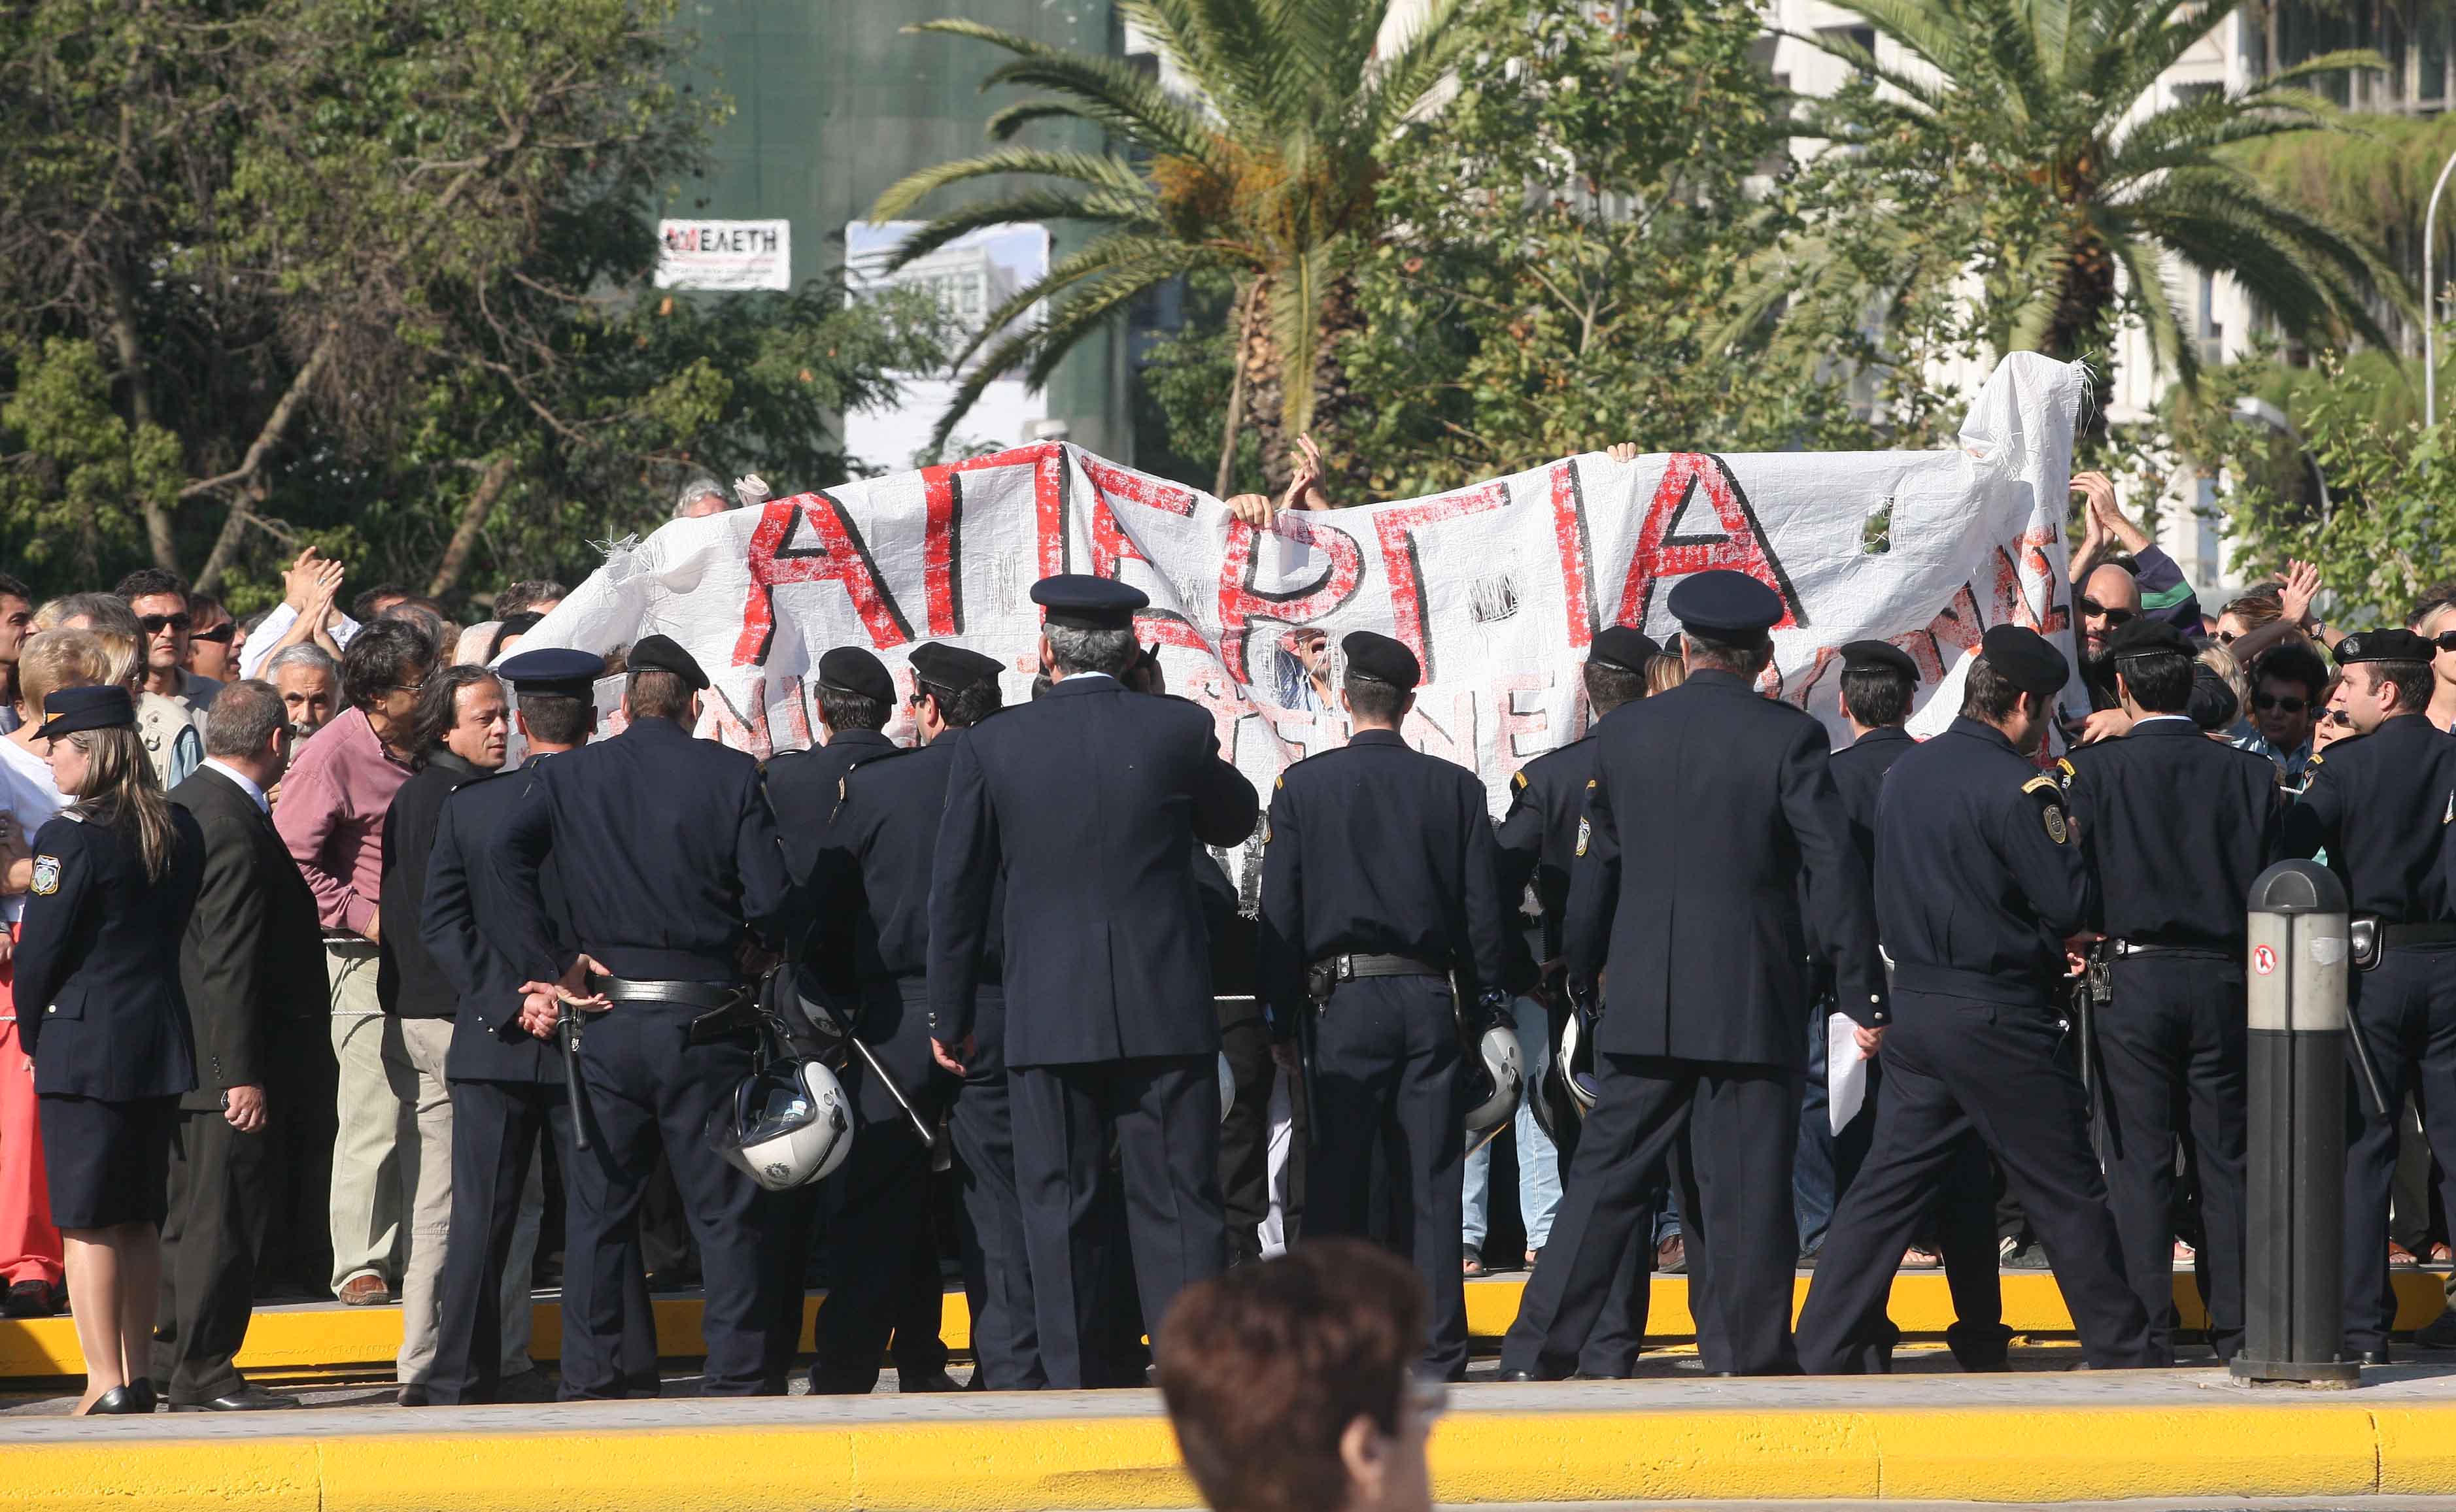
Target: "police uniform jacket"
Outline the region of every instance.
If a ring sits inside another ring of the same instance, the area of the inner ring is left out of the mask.
[[[931,873],[956,746],[966,737],[963,730],[950,730],[931,743],[907,752],[890,746],[892,761],[865,760],[849,771],[819,851],[817,893],[846,901],[829,905],[829,916],[848,927],[866,977],[924,978],[929,967]],[[984,929],[982,982],[994,983],[1003,972],[1002,898],[995,883]]]
[[[1009,707],[976,725],[954,748],[932,876],[929,989],[933,1037],[952,1044],[970,1032],[975,986],[982,980],[1001,880],[1009,1065],[1035,1066],[1215,1053],[1219,1044],[1196,865],[1212,865],[1197,845],[1239,846],[1253,831],[1259,809],[1253,787],[1219,755],[1212,715],[1190,701],[1130,692],[1109,676],[1070,675],[1034,703]]]
[[[453,1038],[446,1056],[446,1075],[453,1080],[543,1082],[560,1080],[563,1073],[559,1046],[531,1035],[520,1025],[523,983],[533,978],[514,963],[522,945],[512,923],[515,907],[501,873],[485,862],[492,839],[517,808],[531,801],[546,766],[564,758],[559,753],[532,753],[517,769],[461,784],[451,791],[437,815],[420,929],[425,949],[457,995]],[[550,850],[538,870],[545,914],[559,950],[572,949],[560,861]]]
[[[1811,938],[1830,941],[1842,1009],[1863,1023],[1884,1022],[1884,993],[1867,889],[1839,814],[1822,725],[1794,706],[1760,697],[1735,674],[1702,668],[1681,685],[1617,709],[1597,726],[1596,768],[1573,872],[1566,940],[1570,975],[1588,982],[1605,972],[1596,1048],[1605,1052],[1802,1067],[1806,1061]],[[1806,919],[1797,881],[1808,872]]]
[[[274,1074],[276,1035],[299,1034],[320,1048],[328,1035],[326,963],[315,898],[265,811],[232,780],[207,765],[172,790],[169,801],[195,817],[202,842],[199,892],[179,952],[179,972],[198,1060],[196,1088],[182,1102],[191,1111],[211,1111],[220,1106],[220,1093],[240,1086],[265,1087]]]
[[[2340,740],[2309,760],[2304,789],[2286,816],[2284,848],[2286,855],[2307,859],[2324,848],[2328,867],[2344,882],[2353,917],[2373,916],[2389,925],[2456,921],[2456,905],[2442,860],[2456,787],[2456,737],[2436,729],[2423,713],[2388,719],[2368,735]]]
[[[2064,974],[2063,941],[2085,927],[2093,912],[2084,850],[2064,813],[2057,779],[2038,772],[2000,731],[1978,720],[1957,717],[1945,732],[1901,755],[1887,776],[1880,800],[1875,883],[1877,915],[1884,947],[1896,963],[1895,982],[1900,989],[2014,1006],[2046,1006]]]
[[[1510,804],[1496,836],[1502,869],[1501,886],[1504,908],[1515,903],[1531,884],[1541,914],[1536,965],[1560,958],[1564,949],[1564,927],[1580,822],[1586,818],[1587,785],[1594,772],[1597,741],[1592,734],[1531,760],[1511,778]]]
[[[620,735],[563,754],[544,766],[542,781],[507,818],[493,855],[502,871],[521,950],[514,960],[528,976],[549,980],[570,967],[574,951],[556,936],[540,893],[539,873],[549,851],[559,856],[570,922],[578,946],[617,978],[736,983],[744,927],[772,940],[789,920],[796,903],[755,759],[713,742],[695,739],[671,719],[634,719]]]
[[[13,961],[13,992],[21,1044],[33,1060],[36,1093],[120,1101],[182,1095],[197,1087],[192,1029],[180,973],[180,949],[202,877],[204,843],[196,819],[186,808],[172,806],[173,852],[160,879],[148,878],[132,827],[85,822],[62,814],[46,823],[35,835],[33,876]]]
[[[2247,902],[2252,882],[2278,853],[2284,808],[2274,764],[2263,757],[2207,738],[2188,717],[2143,719],[2124,738],[2083,746],[2066,759],[2066,807],[2079,829],[2096,902],[2092,930],[2127,942],[2240,952],[2245,943]]]
[[[1493,828],[1482,782],[1463,766],[1411,749],[1395,730],[1358,730],[1346,746],[1296,763],[1280,776],[1271,803],[1263,861],[1259,968],[1276,1025],[1293,1026],[1308,1000],[1306,968],[1321,959],[1350,952],[1403,956],[1457,974],[1468,1000],[1503,980],[1504,917]]]
[[[766,781],[790,876],[803,887],[802,900],[806,906],[824,896],[829,906],[794,922],[791,932],[800,941],[804,967],[829,991],[850,992],[859,982],[923,972],[925,964],[901,972],[882,961],[876,922],[860,886],[860,865],[844,848],[834,828],[849,796],[848,778],[858,768],[906,756],[908,751],[876,730],[846,729],[835,732],[827,745],[781,754],[767,763]],[[928,877],[926,848],[921,875],[925,896]],[[937,785],[943,795],[943,767]]]
[[[1863,874],[1873,878],[1875,855],[1875,832],[1878,808],[1884,779],[1899,757],[1919,744],[1901,726],[1881,726],[1868,730],[1848,746],[1831,754],[1829,766],[1854,851],[1860,860]]]

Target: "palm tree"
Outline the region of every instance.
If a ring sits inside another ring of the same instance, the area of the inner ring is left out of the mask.
[[[2232,145],[2290,133],[2343,128],[2341,112],[2307,84],[2313,74],[2383,66],[2370,51],[2335,51],[2235,91],[2218,88],[2150,105],[2160,73],[2234,13],[2213,0],[1851,0],[1852,8],[1909,56],[1892,65],[1845,38],[1790,33],[1847,62],[1883,89],[1857,89],[1811,108],[1805,132],[1874,155],[1911,144],[1955,180],[1955,190],[1915,205],[1903,198],[1852,205],[1859,249],[1895,237],[1910,253],[1891,270],[1838,254],[1834,235],[1814,236],[1778,255],[1740,324],[1786,296],[1821,292],[1869,306],[1897,299],[1909,280],[1979,276],[1981,332],[1996,351],[2038,350],[2070,360],[2110,345],[2120,273],[2145,326],[2156,369],[2195,386],[2200,359],[2163,274],[2164,257],[2234,278],[2296,337],[2351,335],[2392,345],[2368,301],[2373,295],[2408,311],[2413,297],[2384,255],[2361,236],[2266,192],[2224,152]],[[1963,240],[1939,246],[1939,215]]]
[[[986,75],[983,89],[1013,83],[1045,92],[1004,108],[989,124],[1001,146],[914,174],[886,191],[870,214],[881,222],[909,213],[938,189],[988,179],[1009,185],[997,196],[943,212],[899,247],[890,267],[900,267],[973,230],[1020,221],[1071,221],[1091,229],[1092,239],[992,313],[953,365],[966,375],[932,439],[939,447],[993,377],[1018,367],[1037,389],[1073,347],[1137,296],[1169,279],[1209,268],[1237,276],[1238,357],[1217,488],[1223,495],[1250,383],[1278,388],[1279,435],[1290,439],[1309,428],[1324,384],[1325,325],[1338,326],[1345,260],[1375,226],[1376,151],[1443,74],[1450,50],[1443,26],[1459,0],[1433,0],[1419,25],[1393,49],[1376,51],[1386,0],[1119,0],[1121,16],[1152,37],[1195,92],[1180,97],[1122,60],[1060,50],[964,19],[935,20],[910,30],[979,39],[1013,55]],[[1013,144],[1021,128],[1044,118],[1091,122],[1117,145],[1102,154]],[[1026,320],[1042,300],[1052,301],[1045,318]]]

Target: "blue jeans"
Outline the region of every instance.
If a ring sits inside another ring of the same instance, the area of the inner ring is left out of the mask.
[[[1838,1134],[1831,1129],[1828,1079],[1827,1035],[1831,998],[1814,1005],[1810,1015],[1811,1040],[1801,1121],[1794,1163],[1794,1208],[1802,1253],[1818,1251],[1838,1202],[1866,1158],[1873,1139],[1875,1065],[1871,1065],[1870,1096],[1856,1116]]]
[[[1532,1110],[1536,1090],[1548,1066],[1551,1051],[1548,1011],[1539,1001],[1522,995],[1514,1003],[1515,1028],[1521,1046],[1526,1091],[1515,1114],[1521,1211],[1529,1249],[1541,1249],[1546,1241],[1561,1195],[1560,1161],[1553,1143],[1536,1122]],[[1488,1229],[1491,1150],[1488,1142],[1467,1157],[1464,1173],[1463,1247],[1480,1250]]]

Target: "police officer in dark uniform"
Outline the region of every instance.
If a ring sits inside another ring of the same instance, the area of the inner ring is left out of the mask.
[[[2239,1352],[2243,1326],[2247,903],[2252,883],[2278,852],[2284,805],[2272,762],[2204,736],[2187,712],[2197,671],[2192,644],[2169,623],[2145,618],[2123,625],[2107,642],[2117,695],[2134,721],[2126,737],[2084,746],[2066,759],[2068,812],[2080,828],[2098,907],[2091,920],[2112,993],[2095,1011],[2106,1183],[2127,1272],[2147,1314],[2156,1346],[2170,1354],[2177,1318],[2173,1300],[2174,1165],[2178,1111],[2186,1111],[2199,1171],[2210,1337],[2221,1360]]]
[[[813,1394],[867,1394],[874,1388],[891,1339],[900,1391],[954,1390],[939,1333],[944,1304],[930,1223],[930,1153],[899,1094],[934,1129],[952,1084],[938,1085],[921,1014],[905,1012],[896,966],[882,959],[881,928],[854,835],[879,821],[881,810],[852,802],[851,778],[864,767],[890,766],[910,753],[882,733],[897,705],[892,676],[866,648],[842,645],[822,655],[815,683],[824,745],[772,758],[765,774],[791,873],[808,899],[827,898],[830,905],[801,928],[788,1021],[815,1010],[849,1031],[889,1068],[892,1092],[857,1054],[843,1063],[842,1083],[855,1104],[858,1132],[845,1165],[824,1184],[773,1196],[781,1286],[796,1292],[820,1205],[826,1203],[833,1261],[829,1290],[814,1323]],[[800,1335],[800,1308],[779,1312],[771,1369],[783,1373]]]
[[[1345,676],[1340,699],[1353,725],[1349,744],[1290,766],[1277,784],[1265,834],[1258,970],[1278,1035],[1292,1037],[1302,1014],[1318,1013],[1313,1038],[1314,1162],[1308,1180],[1307,1231],[1316,1236],[1367,1234],[1375,1164],[1387,1153],[1404,1218],[1393,1239],[1417,1264],[1432,1297],[1426,1369],[1453,1381],[1465,1378],[1468,1329],[1457,1250],[1463,1214],[1465,1097],[1462,1042],[1508,1018],[1498,862],[1484,786],[1471,770],[1409,748],[1398,731],[1422,677],[1418,657],[1402,643],[1370,631],[1344,637]]]
[[[2432,644],[2408,630],[2390,628],[2347,635],[2334,650],[2344,678],[2339,697],[2357,737],[2339,740],[2306,767],[2306,787],[2286,817],[2284,852],[2305,859],[2321,852],[2346,887],[2355,931],[2349,1030],[2370,1060],[2385,1108],[2376,1105],[2365,1080],[2357,1080],[2346,1097],[2349,1126],[2345,1188],[2345,1353],[2367,1363],[2386,1363],[2395,1302],[2387,1267],[2388,1209],[2397,1144],[2396,1116],[2415,1094],[2442,1174],[2442,1199],[2456,1213],[2456,897],[2442,859],[2456,804],[2456,740],[2429,721]]]
[[[623,733],[549,760],[525,798],[506,815],[494,853],[522,976],[588,1010],[580,1057],[591,1148],[567,1173],[565,1302],[564,1399],[624,1396],[627,1382],[611,1356],[624,1324],[626,1239],[662,1143],[700,1247],[705,1283],[706,1392],[749,1396],[772,1389],[768,1371],[769,1310],[784,1304],[765,1257],[768,1211],[752,1178],[719,1156],[706,1139],[710,1115],[752,1071],[756,1035],[741,962],[747,944],[778,934],[797,907],[755,760],[690,734],[706,678],[687,652],[665,636],[648,635],[631,648]],[[564,894],[561,920],[549,912],[541,874],[552,854]]]
[[[445,1069],[454,1105],[452,1238],[439,1283],[439,1335],[427,1400],[436,1406],[498,1400],[502,1319],[501,1293],[522,1198],[542,1135],[552,1134],[561,1171],[583,1159],[573,1145],[574,1120],[560,1033],[541,1037],[523,1018],[525,972],[513,964],[520,946],[509,930],[510,905],[498,872],[479,861],[508,814],[530,797],[547,764],[586,742],[595,729],[593,682],[604,673],[604,659],[579,650],[542,649],[506,659],[499,670],[513,686],[526,752],[519,768],[480,778],[456,788],[440,808],[420,933],[459,997]],[[654,1323],[635,1234],[625,1235],[618,1370],[635,1391],[653,1396],[658,1379]],[[559,944],[569,949],[560,868],[550,853],[540,869],[540,886]],[[592,1338],[566,1319],[566,1370]]]
[[[1069,574],[1035,583],[1032,597],[1047,610],[1041,658],[1055,681],[1044,697],[982,723],[954,746],[932,875],[929,982],[933,1052],[956,1063],[975,1053],[993,909],[1002,911],[1008,1064],[1018,1195],[1024,1216],[1042,1364],[1053,1388],[1086,1386],[1086,1339],[1097,1337],[1100,1286],[1095,1204],[1113,1134],[1121,1158],[1134,1264],[1146,1324],[1156,1332],[1177,1291],[1223,1268],[1225,1236],[1218,1179],[1218,1028],[1195,866],[1211,866],[1198,845],[1239,846],[1254,829],[1258,810],[1253,787],[1219,756],[1211,714],[1192,703],[1128,692],[1117,680],[1139,657],[1132,615],[1149,603],[1141,592],[1107,580]]]
[[[1822,725],[1794,706],[1759,697],[1750,684],[1772,656],[1769,630],[1786,612],[1775,591],[1742,573],[1713,570],[1683,580],[1668,600],[1683,626],[1688,680],[1604,720],[1572,881],[1566,946],[1571,986],[1584,991],[1607,971],[1596,1032],[1598,1097],[1581,1136],[1553,1230],[1503,1349],[1504,1378],[1566,1374],[1601,1311],[1640,1214],[1636,1195],[1668,1158],[1678,1184],[1704,1366],[1718,1374],[1796,1371],[1788,1315],[1798,1245],[1791,1192],[1809,1007],[1809,942],[1821,939],[1833,951],[1843,1007],[1855,1017],[1880,1022],[1885,1003],[1869,900],[1839,817]],[[1805,915],[1796,879],[1809,876]]]
[[[1529,982],[1547,996],[1550,1053],[1557,1056],[1569,1007],[1561,972],[1571,871],[1597,746],[1594,726],[1616,710],[1646,696],[1646,667],[1662,649],[1652,638],[1631,627],[1614,625],[1596,634],[1581,673],[1592,722],[1586,736],[1531,760],[1513,776],[1509,807],[1497,833],[1504,904],[1532,889],[1540,915],[1525,935]],[[1613,1279],[1603,1310],[1579,1354],[1577,1377],[1620,1379],[1633,1375],[1648,1316],[1655,1215],[1650,1201],[1636,1222],[1624,1262]],[[1573,1114],[1556,1119],[1551,1134],[1564,1178],[1571,1167],[1584,1121]],[[1530,1075],[1528,1098],[1545,1094]]]
[[[2100,1368],[2165,1363],[2139,1300],[2125,1281],[2119,1243],[2090,1139],[2086,1103],[2056,1010],[2067,940],[2090,916],[2085,863],[2056,779],[2038,772],[2027,755],[2042,741],[2070,671],[2065,656],[2030,629],[2001,624],[1987,631],[1967,673],[1961,715],[1943,734],[1901,755],[1885,780],[1877,825],[1876,894],[1883,946],[1893,961],[1893,1022],[1882,1038],[1883,1087],[1871,1154],[1837,1209],[1798,1326],[1800,1360],[1813,1374],[1886,1371],[1898,1332],[1884,1315],[1897,1260],[1955,1162],[1963,1132],[1974,1128],[1996,1158],[2042,1240],[2090,1363]]]
[[[1994,1179],[1985,1146],[1975,1134],[1964,1134],[1926,1230],[1942,1261],[1956,1318],[1947,1331],[1948,1346],[1965,1371],[2007,1369],[2010,1330],[2004,1326],[1992,1196]],[[1829,760],[1856,858],[1873,889],[1877,816],[1883,780],[1896,760],[1918,745],[1906,728],[1920,678],[1914,659],[1889,642],[1866,640],[1841,646],[1841,705],[1855,738]],[[1865,1160],[1884,1086],[1881,1060],[1868,1065],[1867,1103],[1847,1129],[1835,1134],[1824,1094],[1827,1013],[1816,1013],[1810,1060],[1811,1084],[1801,1147],[1804,1164],[1817,1143],[1824,1145],[1831,1186],[1825,1195],[1827,1219]]]

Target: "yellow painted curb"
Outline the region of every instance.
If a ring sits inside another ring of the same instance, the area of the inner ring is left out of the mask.
[[[670,1512],[722,1505],[729,1512],[1060,1512],[1197,1505],[1161,1417],[933,1420],[731,1428],[552,1431],[552,1413],[539,1413],[524,1431],[11,1444],[0,1479],[0,1512],[75,1512],[143,1505],[151,1512],[225,1512],[236,1502],[270,1512]],[[1459,1411],[1438,1425],[1431,1447],[1437,1499],[1451,1503],[1712,1499],[2021,1502],[2266,1495],[2303,1498],[2442,1495],[2456,1486],[2456,1405],[2274,1404],[2241,1400],[2206,1405],[1764,1410]]]
[[[242,1370],[272,1377],[381,1366],[398,1357],[402,1314],[398,1306],[364,1308],[320,1306],[258,1310],[235,1362]],[[83,1364],[71,1318],[28,1320],[0,1319],[0,1379],[82,1376]],[[2005,1324],[2020,1335],[2069,1335],[2075,1329],[2051,1273],[2007,1271],[2001,1278]],[[1910,1335],[1940,1335],[1955,1320],[1949,1290],[1941,1272],[1904,1272],[1894,1278],[1888,1312],[1896,1325]],[[1505,1333],[1522,1303],[1524,1277],[1471,1282],[1465,1289],[1470,1334],[1494,1339]],[[2399,1304],[2394,1328],[2405,1332],[2424,1326],[2445,1311],[2443,1273],[2403,1269],[2391,1274]],[[696,1297],[672,1297],[654,1299],[661,1354],[676,1359],[701,1357],[701,1301]],[[1688,1308],[1687,1276],[1654,1277],[1647,1335],[1654,1342],[1692,1339],[1696,1329]],[[534,1307],[530,1354],[540,1361],[560,1359],[560,1317],[558,1305],[548,1300]],[[949,1292],[943,1309],[940,1338],[952,1350],[970,1348],[970,1316],[961,1292]],[[2182,1327],[2197,1330],[2207,1322],[2190,1273],[2177,1273],[2174,1289]],[[1811,1277],[1803,1274],[1794,1284],[1793,1317],[1807,1295]],[[814,1294],[805,1301],[805,1338],[822,1297]]]

